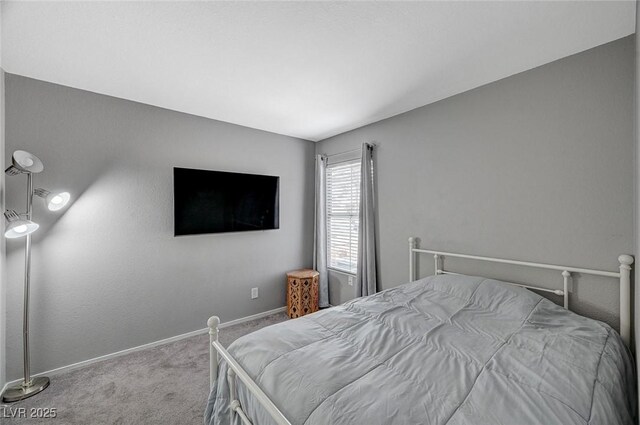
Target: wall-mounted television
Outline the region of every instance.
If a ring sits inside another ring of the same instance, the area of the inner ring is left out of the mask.
[[[216,171],[181,168],[175,167],[174,172],[174,236],[213,233],[279,229],[279,177],[273,176]]]

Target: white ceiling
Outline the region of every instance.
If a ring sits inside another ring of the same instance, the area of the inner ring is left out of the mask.
[[[619,38],[635,32],[635,2],[589,1],[543,2],[163,2],[2,2],[2,64],[7,72],[242,125],[316,141],[412,109]]]

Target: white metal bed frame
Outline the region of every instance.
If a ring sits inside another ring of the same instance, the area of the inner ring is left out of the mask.
[[[569,286],[572,273],[577,273],[619,279],[620,305],[620,333],[625,344],[629,345],[631,336],[631,288],[630,277],[631,269],[634,259],[631,255],[623,254],[618,257],[619,268],[617,272],[521,261],[447,252],[418,248],[418,238],[410,237],[409,242],[409,277],[411,282],[416,280],[416,254],[432,254],[434,259],[435,274],[459,274],[454,272],[444,270],[443,257],[449,257],[551,270],[560,271],[563,281],[563,289],[552,289],[517,283],[508,283],[513,285],[533,290],[552,293],[563,297],[564,308],[569,309]],[[211,316],[208,321],[210,340],[210,388],[216,382],[218,374],[218,365],[221,359],[227,362],[228,368],[230,424],[234,425],[234,414],[238,415],[244,425],[254,425],[246,415],[237,397],[236,376],[240,379],[249,391],[269,414],[277,425],[292,425],[291,423],[249,375],[227,351],[220,343],[218,339],[220,320],[217,316]]]

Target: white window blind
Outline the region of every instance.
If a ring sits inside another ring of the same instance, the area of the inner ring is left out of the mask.
[[[360,159],[328,165],[327,170],[327,233],[328,267],[350,273],[356,273],[358,244],[359,207],[360,187]]]

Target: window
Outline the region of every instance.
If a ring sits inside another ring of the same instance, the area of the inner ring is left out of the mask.
[[[349,273],[356,274],[358,243],[359,207],[360,187],[360,159],[327,165],[327,235],[328,267]]]

